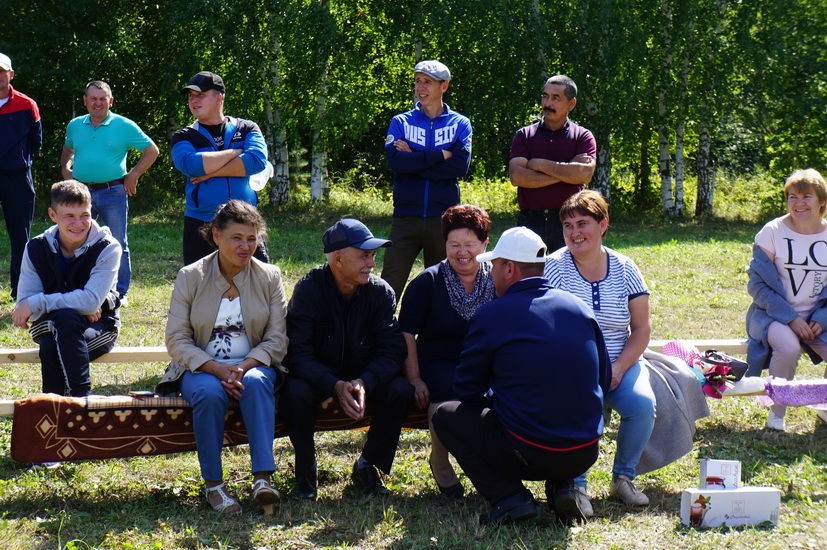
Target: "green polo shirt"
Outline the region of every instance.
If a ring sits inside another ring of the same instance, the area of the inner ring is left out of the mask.
[[[110,111],[108,117],[95,128],[91,123],[91,118],[89,114],[72,119],[67,126],[64,145],[74,151],[73,178],[86,183],[103,183],[121,178],[127,173],[126,164],[127,153],[131,149],[142,150],[154,143],[133,121]]]

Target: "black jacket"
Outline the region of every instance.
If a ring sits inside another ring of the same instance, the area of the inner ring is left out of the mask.
[[[285,364],[289,370],[289,375],[305,380],[322,393],[333,394],[335,384],[340,380],[362,379],[368,392],[380,384],[386,383],[401,373],[401,365],[405,355],[404,341],[395,318],[395,295],[390,286],[379,277],[371,275],[369,283],[360,286],[349,301],[345,301],[337,287],[329,266],[325,264],[312,270],[297,283],[288,306],[287,323],[289,346]]]

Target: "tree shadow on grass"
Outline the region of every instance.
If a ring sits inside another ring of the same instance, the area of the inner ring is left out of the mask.
[[[742,473],[754,475],[760,473],[772,464],[788,465],[801,462],[803,456],[808,456],[816,463],[827,464],[827,428],[820,426],[813,431],[804,433],[783,432],[766,429],[754,429],[734,431],[721,425],[712,425],[697,430],[695,438],[701,457],[737,460],[742,461]]]

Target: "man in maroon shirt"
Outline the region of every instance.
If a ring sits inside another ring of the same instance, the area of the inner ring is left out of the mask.
[[[519,213],[517,223],[528,228],[543,237],[550,253],[565,245],[558,211],[565,200],[584,188],[591,179],[596,165],[596,142],[591,132],[568,119],[568,114],[576,105],[577,86],[572,79],[564,75],[556,75],[546,80],[541,98],[542,119],[517,131],[512,142],[509,164],[510,181],[518,190]]]

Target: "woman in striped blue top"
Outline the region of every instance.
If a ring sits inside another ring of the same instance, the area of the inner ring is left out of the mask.
[[[546,261],[545,275],[554,286],[577,296],[592,308],[604,335],[612,364],[612,388],[605,397],[606,403],[620,414],[621,420],[617,438],[617,449],[614,462],[611,495],[631,506],[644,506],[649,504],[648,497],[633,485],[637,465],[653,428],[655,416],[655,397],[650,384],[647,370],[638,363],[651,335],[649,292],[637,266],[628,257],[603,246],[603,237],[609,226],[608,205],[599,192],[586,190],[569,198],[561,208],[560,214],[566,246],[551,254]],[[566,488],[577,501],[586,516],[594,514],[587,495],[585,473]]]

